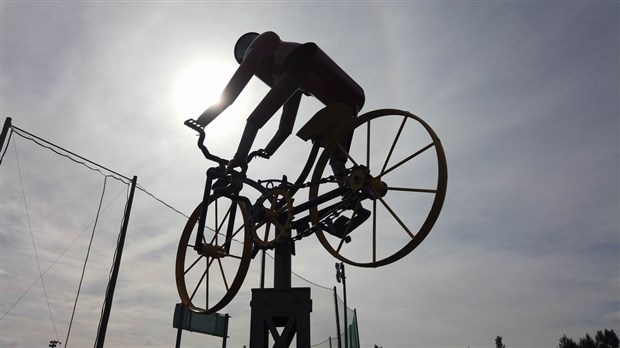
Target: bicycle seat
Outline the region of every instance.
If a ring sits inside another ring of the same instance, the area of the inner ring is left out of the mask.
[[[326,147],[329,141],[345,126],[355,117],[355,112],[350,106],[340,103],[335,103],[328,105],[319,111],[297,132],[297,136],[306,141],[311,140],[318,141],[320,147]]]

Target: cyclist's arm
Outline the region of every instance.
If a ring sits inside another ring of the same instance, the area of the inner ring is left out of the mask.
[[[246,160],[259,129],[263,127],[266,122],[276,113],[279,108],[286,104],[287,100],[294,96],[301,84],[301,75],[297,74],[288,75],[284,74],[267,94],[252,113],[248,117],[244,131],[236,153],[233,159],[235,165],[238,165]]]
[[[254,74],[256,67],[253,59],[245,59],[240,65],[231,79],[222,92],[219,102],[211,106],[197,119],[197,123],[204,127],[214,120],[214,119],[234,102],[248,83]]]
[[[303,91],[299,90],[284,104],[278,130],[274,136],[265,148],[265,152],[270,156],[274,154],[277,150],[292,132]]]

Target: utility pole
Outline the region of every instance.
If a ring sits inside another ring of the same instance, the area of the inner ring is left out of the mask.
[[[348,341],[348,333],[347,310],[348,312],[347,302],[346,279],[344,263],[340,262],[335,264],[336,270],[336,278],[338,282],[343,284],[344,302],[344,339],[344,347],[349,348]]]
[[[9,130],[11,129],[12,122],[12,118],[8,117],[7,117],[4,122],[2,130],[0,133],[0,151],[4,148],[4,144],[7,136],[9,134]]]
[[[130,192],[126,206],[122,225],[117,244],[117,249],[114,260],[110,278],[106,292],[103,311],[100,321],[94,348],[103,348],[113,300],[114,292],[119,272],[123,248],[129,220],[135,190],[137,183],[137,178],[135,175],[131,182]]]

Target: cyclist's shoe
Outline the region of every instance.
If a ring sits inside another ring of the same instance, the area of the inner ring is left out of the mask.
[[[371,213],[370,211],[360,206],[352,220],[345,216],[339,216],[333,223],[330,219],[326,220],[325,227],[325,231],[339,238],[344,238],[345,242],[349,243],[351,239],[349,235],[352,231],[361,225],[370,217]]]
[[[330,165],[335,176],[339,186],[343,186],[346,182],[347,175],[347,171],[345,166],[345,162],[340,160],[335,159],[331,159],[333,160],[330,160]]]
[[[344,239],[345,243],[349,243],[351,240],[351,236],[347,235],[343,237],[343,233],[339,234],[336,230],[334,222],[330,219],[327,219],[320,223],[320,225],[322,230],[332,235],[341,239]]]

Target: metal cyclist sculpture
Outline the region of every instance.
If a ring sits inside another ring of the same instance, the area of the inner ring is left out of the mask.
[[[189,119],[184,123],[199,133],[198,145],[205,157],[217,164],[208,170],[202,201],[190,216],[181,236],[176,261],[176,281],[182,302],[195,312],[213,313],[227,305],[239,290],[247,274],[250,262],[259,251],[269,249],[287,249],[294,254],[294,242],[314,234],[329,253],[343,262],[360,267],[379,267],[399,260],[416,248],[429,233],[439,215],[446,194],[447,170],[445,155],[440,140],[427,123],[411,112],[392,109],[376,110],[357,116],[365,101],[363,89],[314,43],[301,44],[281,41],[277,33],[267,32],[262,34],[250,33],[243,35],[235,46],[235,58],[240,65],[223,92],[221,102],[208,108],[197,120]],[[203,128],[232,103],[254,75],[272,88],[248,118],[245,130],[234,158],[228,161],[210,153],[204,144],[205,136]],[[313,96],[326,105],[309,120],[296,135],[312,144],[306,163],[297,179],[290,183],[286,177],[255,180],[246,176],[249,163],[258,157],[268,159],[292,132],[302,95]],[[282,107],[279,129],[265,148],[250,152],[257,132]],[[332,171],[324,170],[329,162]]]

